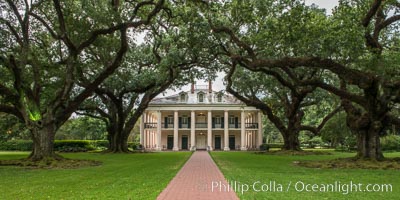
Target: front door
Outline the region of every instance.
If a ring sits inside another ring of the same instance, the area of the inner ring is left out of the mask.
[[[215,150],[220,150],[221,148],[221,137],[219,136],[215,136]]]
[[[196,142],[196,148],[199,149],[206,149],[206,136],[204,135],[199,135],[201,134],[197,135]]]
[[[167,138],[167,149],[172,150],[173,148],[173,136],[169,135]]]
[[[182,136],[182,149],[186,149],[187,151],[188,147],[188,137],[186,136]]]
[[[230,137],[229,135],[229,146],[230,150],[235,150],[235,136],[231,135]]]

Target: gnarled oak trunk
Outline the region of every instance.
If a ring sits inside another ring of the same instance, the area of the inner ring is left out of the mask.
[[[55,125],[53,124],[45,124],[47,125],[39,126],[32,126],[30,129],[32,137],[33,142],[33,146],[32,151],[29,157],[27,158],[33,161],[52,160],[52,159],[61,160],[62,158],[61,156],[56,154],[54,151],[54,138],[56,131]]]
[[[356,135],[357,139],[357,154],[356,158],[361,159],[382,160],[384,157],[381,148],[380,144],[380,140],[381,132],[383,132],[385,127],[384,124],[384,117],[379,117],[380,115],[372,113],[373,112],[368,113],[352,105],[350,101],[346,100],[342,100],[342,104],[346,110],[347,116],[346,122],[351,131]]]
[[[368,130],[357,131],[356,135],[357,137],[357,158],[362,159],[381,160],[384,158],[383,154],[381,150],[380,141],[379,131],[372,128]]]
[[[119,127],[119,129],[115,123],[114,125],[110,125],[107,129],[108,133],[109,147],[107,151],[109,152],[116,153],[123,153],[130,152],[130,150],[128,148],[128,138],[129,134],[127,135],[123,133],[126,133],[122,130],[122,127]]]
[[[284,141],[284,145],[282,149],[284,150],[299,151],[301,150],[300,146],[299,137],[299,132],[297,131],[293,131],[289,132],[282,133]]]

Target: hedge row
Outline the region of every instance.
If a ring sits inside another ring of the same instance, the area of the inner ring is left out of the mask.
[[[67,152],[83,152],[98,149],[104,149],[108,148],[108,141],[106,140],[55,140],[54,143],[54,150],[56,151]],[[30,140],[9,140],[11,141],[4,142],[0,142],[0,150],[7,151],[30,151],[32,150],[33,142]]]
[[[8,150],[25,151],[30,151],[32,150],[33,142],[29,140],[11,140],[6,142],[0,141],[0,150]]]
[[[103,150],[108,148],[109,144],[107,140],[55,140],[54,147],[55,151],[68,152],[84,152],[97,149],[98,150]],[[30,151],[32,150],[33,142],[29,140],[9,140],[11,141],[4,142],[0,141],[0,150],[26,151]],[[128,145],[129,148],[136,149],[139,147],[139,143],[129,142]]]
[[[281,149],[283,147],[283,143],[271,143],[267,144],[263,143],[265,144],[260,145],[260,150],[263,151],[267,151],[271,148],[277,148]]]
[[[381,145],[382,151],[400,151],[400,136],[398,135],[389,135],[382,138],[381,139]]]

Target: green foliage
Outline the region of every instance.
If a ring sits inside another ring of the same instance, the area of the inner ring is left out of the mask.
[[[400,136],[398,135],[388,135],[382,138],[381,139],[381,146],[383,151],[400,151]]]
[[[73,118],[67,121],[57,132],[55,138],[57,140],[83,140],[87,139],[94,140],[102,140],[106,139],[106,126],[104,122],[98,119],[87,117],[76,117],[78,118]]]
[[[267,144],[266,144],[268,148],[269,149],[273,148],[277,148],[281,149],[284,145],[283,143],[269,143]]]
[[[329,120],[321,131],[321,137],[323,141],[330,144],[330,146],[335,147],[340,146],[338,145],[347,146],[352,145],[351,141],[354,137],[349,129],[346,124],[346,115],[344,112],[340,112],[333,117]]]
[[[19,119],[12,115],[3,113],[0,113],[0,141],[17,140],[26,140],[30,139],[30,135],[29,130],[26,129],[24,125]]]
[[[135,150],[139,149],[140,143],[138,142],[128,142],[128,148],[132,148],[130,149]]]
[[[97,149],[98,150],[103,150],[107,148],[109,144],[107,140],[55,140],[54,147],[55,151],[68,152],[84,152],[93,150]],[[8,141],[0,141],[0,150],[21,151],[30,151],[32,150],[33,142],[30,140],[12,140]],[[137,143],[131,143],[132,146],[137,145]]]
[[[29,140],[12,140],[8,141],[0,141],[0,150],[15,151],[30,151],[32,150],[33,142]]]
[[[324,145],[324,143],[321,137],[320,136],[316,136],[312,138],[308,141],[310,145],[309,147],[313,148],[316,147],[320,147]]]
[[[107,140],[94,140],[96,141],[91,141],[92,147],[93,145],[96,149],[101,150],[107,149],[109,146],[109,141]]]
[[[261,150],[259,151],[268,151],[269,149],[269,145],[264,143],[265,144],[260,145],[259,149]]]
[[[55,140],[54,145],[54,149],[55,151],[68,152],[83,152],[95,149],[90,140]]]

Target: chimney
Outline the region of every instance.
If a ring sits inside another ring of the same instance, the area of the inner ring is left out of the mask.
[[[212,81],[210,79],[208,85],[209,83],[209,93],[212,93]]]
[[[191,93],[194,94],[195,87],[194,80],[191,85]]]

